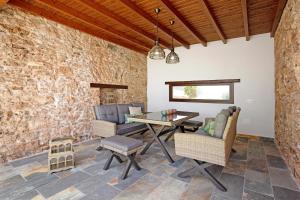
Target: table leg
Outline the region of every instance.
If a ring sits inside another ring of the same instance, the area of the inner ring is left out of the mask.
[[[155,140],[160,146],[164,154],[170,163],[174,163],[174,161],[170,155],[166,148],[159,138],[158,136],[163,129],[165,127],[163,126],[161,130],[160,128],[160,131],[156,133],[151,124],[146,124],[150,131],[152,133]]]

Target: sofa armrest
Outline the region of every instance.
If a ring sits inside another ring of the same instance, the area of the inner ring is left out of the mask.
[[[225,144],[224,140],[217,138],[212,137],[203,135],[200,135],[196,133],[177,133],[174,135],[175,143],[175,151],[177,155],[189,158],[207,162],[217,164],[224,166],[226,163],[225,148]]]
[[[94,120],[93,119],[92,124],[93,135],[96,135],[102,137],[109,137],[115,135],[116,135],[117,126],[116,123],[106,121],[102,120]]]

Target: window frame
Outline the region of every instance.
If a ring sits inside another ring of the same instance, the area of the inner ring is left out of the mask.
[[[186,102],[205,103],[211,103],[230,104],[234,104],[234,83],[236,82],[240,82],[240,79],[225,79],[221,80],[209,80],[189,81],[180,81],[166,82],[164,83],[169,85],[169,101],[172,102]],[[229,87],[229,98],[228,100],[208,99],[184,99],[174,98],[173,95],[173,87],[180,86],[217,86],[219,85],[228,85]]]

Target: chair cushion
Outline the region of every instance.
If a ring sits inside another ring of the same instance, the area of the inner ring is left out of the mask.
[[[215,123],[215,129],[214,134],[213,136],[218,138],[222,138],[226,124],[227,124],[228,116],[229,118],[230,113],[228,109],[224,109],[216,116]]]
[[[112,104],[110,105],[98,105],[94,107],[95,112],[97,121],[98,120],[102,120],[117,123],[119,122],[117,109],[117,105],[116,104]]]
[[[104,147],[111,150],[116,149],[117,149],[124,152],[130,151],[137,148],[142,146],[143,144],[144,143],[140,140],[139,140],[132,138],[123,136],[115,135],[116,136],[109,137],[101,140],[101,146],[106,146]],[[108,147],[112,147],[111,149]]]
[[[141,107],[142,112],[145,113],[145,110],[144,103],[132,103],[131,105],[134,107]]]
[[[125,122],[125,114],[129,114],[129,106],[131,106],[131,104],[117,104],[118,116],[119,121],[117,122],[120,124],[124,124]]]
[[[135,123],[131,123],[121,124],[117,125],[117,134],[120,135],[121,135],[135,131],[145,128],[146,128],[146,124],[137,122],[133,122]]]

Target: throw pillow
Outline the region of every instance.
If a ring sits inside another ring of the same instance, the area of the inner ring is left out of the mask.
[[[134,117],[135,115],[126,114],[124,115],[125,117],[125,123],[132,123],[134,122],[128,119],[130,117]]]
[[[142,111],[141,107],[129,107],[129,111],[130,115],[142,115],[143,114]]]
[[[211,136],[215,135],[214,134],[215,128],[215,121],[213,120],[209,120],[202,129],[202,130]]]

